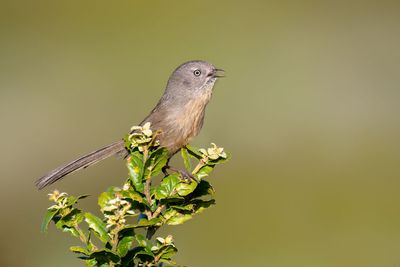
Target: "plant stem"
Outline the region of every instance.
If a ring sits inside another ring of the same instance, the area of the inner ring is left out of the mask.
[[[163,204],[159,206],[158,207],[154,212],[152,216],[154,218],[158,217],[162,211],[165,207],[167,205]]]
[[[206,162],[207,161],[203,159],[202,158],[192,172],[193,175],[197,173],[204,165],[205,167]]]
[[[149,206],[153,205],[152,204],[151,195],[150,196],[151,181],[151,177],[149,174],[149,177],[146,177],[146,181],[144,189],[144,193]],[[148,147],[145,147],[143,153],[143,166],[146,166],[146,162],[148,157]],[[147,210],[147,208],[145,212],[144,212],[146,215],[148,220],[150,220],[152,218],[152,214],[151,210]]]
[[[147,176],[145,185],[144,189],[144,193],[146,197],[146,199],[147,201],[150,206],[152,205],[152,201],[150,192],[151,184],[151,178],[148,178]],[[147,218],[150,219],[152,218]]]
[[[110,242],[112,246],[112,251],[115,252],[117,251],[117,248],[119,240],[119,232],[122,226],[118,225],[117,224],[116,228],[111,231],[112,236]],[[111,261],[110,260],[109,267],[115,267],[115,263]]]
[[[83,232],[78,225],[75,225],[75,228],[79,234],[79,237],[82,242],[86,244],[88,243],[88,241],[85,234]]]

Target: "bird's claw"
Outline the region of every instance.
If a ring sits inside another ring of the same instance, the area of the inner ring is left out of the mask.
[[[168,169],[175,172],[179,173],[179,174],[184,181],[189,182],[194,181],[198,183],[199,182],[197,178],[191,173],[186,170],[178,169],[175,168],[170,166],[165,166],[162,171],[163,171],[164,175],[169,175],[168,171],[167,173],[167,169]]]
[[[198,182],[197,178],[191,173],[185,170],[178,170],[178,172],[183,179],[188,182],[189,182],[193,181]]]

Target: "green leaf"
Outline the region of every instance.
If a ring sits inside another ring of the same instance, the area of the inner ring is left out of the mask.
[[[127,198],[138,202],[141,203],[145,202],[144,201],[144,199],[141,194],[133,190],[129,190],[127,191],[121,191],[121,194],[123,198]]]
[[[134,237],[138,243],[139,246],[146,247],[147,245],[146,239],[147,240],[144,236],[140,234],[136,234]]]
[[[189,145],[186,145],[186,148],[190,156],[194,158],[200,159],[204,156],[199,152],[199,149]]]
[[[48,210],[46,213],[41,225],[41,232],[47,232],[48,226],[50,222],[53,218],[58,212],[58,210]]]
[[[124,236],[119,242],[117,248],[117,252],[120,257],[125,257],[129,250],[132,246],[135,240],[135,237],[133,236]]]
[[[178,173],[173,173],[173,174],[166,176],[162,181],[155,191],[155,198],[159,200],[168,198],[173,197],[176,193],[174,189],[180,182],[179,175]]]
[[[196,188],[188,197],[192,199],[192,198],[196,198],[208,195],[213,195],[215,192],[214,188],[212,186],[209,182],[205,180],[201,180],[199,184],[198,184]]]
[[[204,200],[198,199],[193,201],[195,213],[198,214],[202,212],[206,209],[215,204],[215,200],[213,199],[205,201],[207,200]]]
[[[87,249],[79,246],[72,246],[69,248],[71,252],[87,255],[91,254],[90,253]]]
[[[82,211],[76,208],[73,208],[68,214],[57,221],[56,226],[59,227],[63,228],[64,227],[73,227],[79,224],[83,220],[83,216]]]
[[[110,188],[107,192],[104,192],[99,195],[98,200],[98,204],[102,210],[106,207],[108,202],[115,197],[114,194],[114,192],[110,192]]]
[[[206,165],[201,168],[200,169],[196,174],[197,178],[201,180],[202,179],[208,176],[213,170],[214,166]]]
[[[194,204],[188,204],[186,205],[180,205],[182,206],[175,205],[171,205],[170,207],[176,210],[187,211],[193,211],[195,206]]]
[[[192,169],[188,151],[185,147],[181,149],[181,155],[183,159],[185,168],[190,174]]]
[[[64,232],[68,232],[69,233],[75,237],[79,237],[80,235],[76,228],[79,223],[83,220],[83,216],[82,212],[78,209],[74,208],[65,216],[57,220],[55,224],[56,227]]]
[[[214,165],[225,163],[226,161],[230,159],[230,157],[228,156],[225,158],[219,157],[219,158],[215,160],[211,160],[210,159],[209,164]]]
[[[191,219],[192,217],[192,215],[190,214],[185,214],[177,212],[176,214],[169,219],[167,220],[167,224],[172,225],[177,225],[182,224],[187,221]]]
[[[62,217],[66,217],[69,213],[73,211],[73,210],[72,206],[69,206],[59,209],[59,211],[58,215]]]
[[[150,262],[154,259],[154,255],[153,255],[150,250],[150,254],[148,251],[149,250],[147,246],[145,246],[139,245],[129,250],[126,256],[124,256],[121,260],[121,264],[117,266],[126,267],[131,267],[141,265],[138,263],[143,263],[147,261]]]
[[[193,181],[192,182],[188,184],[189,183],[182,182],[177,185],[176,184],[175,190],[177,191],[178,195],[182,196],[186,196],[191,193],[195,190],[197,186],[197,182]]]
[[[107,242],[109,238],[107,232],[106,226],[104,222],[99,218],[92,214],[87,212],[86,214],[85,212],[85,220],[87,223],[90,229],[92,229],[95,233],[98,238],[104,243],[106,243]]]
[[[97,266],[102,266],[100,265],[111,263],[109,262],[117,263],[120,261],[120,257],[109,249],[104,249],[102,250],[96,251],[92,253],[91,253],[89,257],[92,259],[95,259],[97,263]]]
[[[72,227],[62,226],[57,228],[62,229],[63,233],[64,232],[70,233],[72,236],[76,237],[79,237],[80,235],[76,228],[74,227]]]
[[[127,161],[127,165],[129,172],[129,176],[135,189],[140,192],[143,192],[144,188],[143,179],[143,155],[138,151],[134,151],[136,152],[131,153]]]
[[[145,248],[144,249],[139,251],[135,254],[135,258],[137,258],[142,262],[150,262],[154,260],[155,255],[149,249]]]
[[[147,218],[144,218],[140,219],[138,223],[134,226],[137,228],[141,227],[145,227],[159,225],[161,221],[159,218],[154,218],[150,220],[145,219]]]
[[[162,148],[159,148],[151,154],[149,158],[146,162],[144,173],[144,177],[147,178],[152,176],[156,176],[161,173],[163,167],[167,164],[169,151],[165,148],[161,147]]]
[[[85,260],[86,265],[90,267],[93,267],[97,265],[97,261],[94,259],[88,259],[90,260]]]
[[[73,196],[68,197],[66,204],[67,206],[71,206],[77,202],[78,200],[83,199],[89,196],[90,195],[82,195],[77,197]]]
[[[173,208],[170,208],[166,210],[163,214],[163,220],[164,224],[166,222],[178,213],[178,211]]]
[[[167,245],[163,247],[162,247],[157,254],[157,256],[169,262],[171,259],[176,253],[178,251],[174,245]]]

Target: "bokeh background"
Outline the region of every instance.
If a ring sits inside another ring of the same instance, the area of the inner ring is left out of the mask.
[[[91,194],[92,197],[81,202],[82,208],[96,210],[96,195],[111,185],[121,185],[127,175],[123,161],[114,158],[76,174],[42,191],[35,190],[34,180],[58,165],[122,137],[132,125],[139,123],[157,101],[172,70],[187,59],[205,59],[226,70],[228,77],[218,82],[208,109],[205,126],[194,144],[203,147],[214,141],[232,154],[232,161],[216,170],[211,179],[217,191],[217,205],[184,225],[166,229],[174,235],[179,251],[176,261],[192,267],[215,266],[327,266],[400,266],[400,5],[398,1],[310,1],[182,1],[60,1],[0,0],[0,7],[0,219],[0,266],[80,266],[80,262],[67,249],[78,242],[51,227],[49,234],[40,234],[39,227],[48,203],[46,194],[55,188],[74,194]]]

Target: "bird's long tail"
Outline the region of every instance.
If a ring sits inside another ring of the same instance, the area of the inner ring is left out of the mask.
[[[36,186],[41,189],[59,180],[65,176],[71,173],[82,169],[92,165],[109,157],[113,155],[120,154],[125,154],[125,145],[123,140],[120,140],[109,145],[92,152],[77,159],[65,165],[59,167],[48,173],[40,178],[36,182]]]

